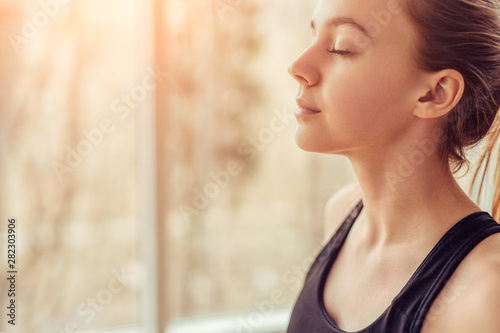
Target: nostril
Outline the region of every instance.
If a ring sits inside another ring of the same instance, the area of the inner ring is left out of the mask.
[[[296,70],[295,62],[293,62],[288,68],[288,72],[292,77],[294,79],[298,82],[302,84],[308,84],[308,82],[306,78],[302,75],[298,74]]]
[[[304,52],[288,66],[288,72],[292,77],[295,80],[299,83],[305,85],[310,85],[314,82],[311,81],[313,72],[313,69],[309,62],[304,60]]]
[[[300,84],[308,86],[310,85],[310,83],[305,76],[297,74],[292,74],[292,77]]]

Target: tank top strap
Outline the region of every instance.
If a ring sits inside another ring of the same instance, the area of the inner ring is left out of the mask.
[[[363,206],[362,200],[360,200],[354,207],[334,234],[330,239],[327,244],[323,247],[310,267],[305,279],[307,280],[311,275],[316,274],[322,274],[323,265],[319,264],[324,264],[330,261],[333,262],[338,254],[340,248],[342,247],[353,224],[362,210]],[[321,269],[318,268],[321,266]]]
[[[471,250],[483,240],[492,234],[500,232],[500,225],[493,219],[489,213],[482,211],[469,215],[455,224],[439,241],[427,256],[416,271],[405,287],[393,301],[393,306],[397,308],[401,316],[406,323],[410,327],[409,333],[419,333],[430,307],[453,273],[462,261]]]

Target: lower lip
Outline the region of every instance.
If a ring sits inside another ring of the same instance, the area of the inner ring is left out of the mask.
[[[300,108],[296,110],[295,115],[296,116],[311,116],[316,115],[320,113],[320,111],[316,111],[308,109],[304,109]]]

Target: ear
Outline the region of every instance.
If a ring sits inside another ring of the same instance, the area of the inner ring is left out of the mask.
[[[462,97],[464,89],[464,80],[462,75],[456,70],[447,69],[437,72],[431,73],[427,81],[427,89],[418,100],[417,105],[413,113],[420,118],[437,118],[446,114],[456,106]]]

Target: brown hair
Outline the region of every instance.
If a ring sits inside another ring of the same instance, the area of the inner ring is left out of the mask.
[[[455,173],[464,165],[469,166],[465,153],[466,149],[476,146],[490,131],[499,126],[493,126],[500,104],[500,21],[499,10],[500,2],[496,0],[406,0],[405,6],[410,17],[419,32],[416,56],[417,63],[423,70],[434,71],[453,69],[461,73],[465,82],[464,94],[456,107],[443,118],[442,127],[446,139],[441,145],[441,157],[444,163],[450,163]],[[485,150],[481,156],[479,166],[486,162],[486,169],[489,164],[495,144],[499,137],[498,129],[489,136]],[[500,195],[500,177],[497,172],[496,178],[498,184],[494,200],[493,214],[497,221],[500,219],[499,213]],[[479,167],[474,176],[473,184],[478,176]],[[485,179],[483,175],[481,182],[481,189]],[[500,167],[497,163],[498,172]]]

